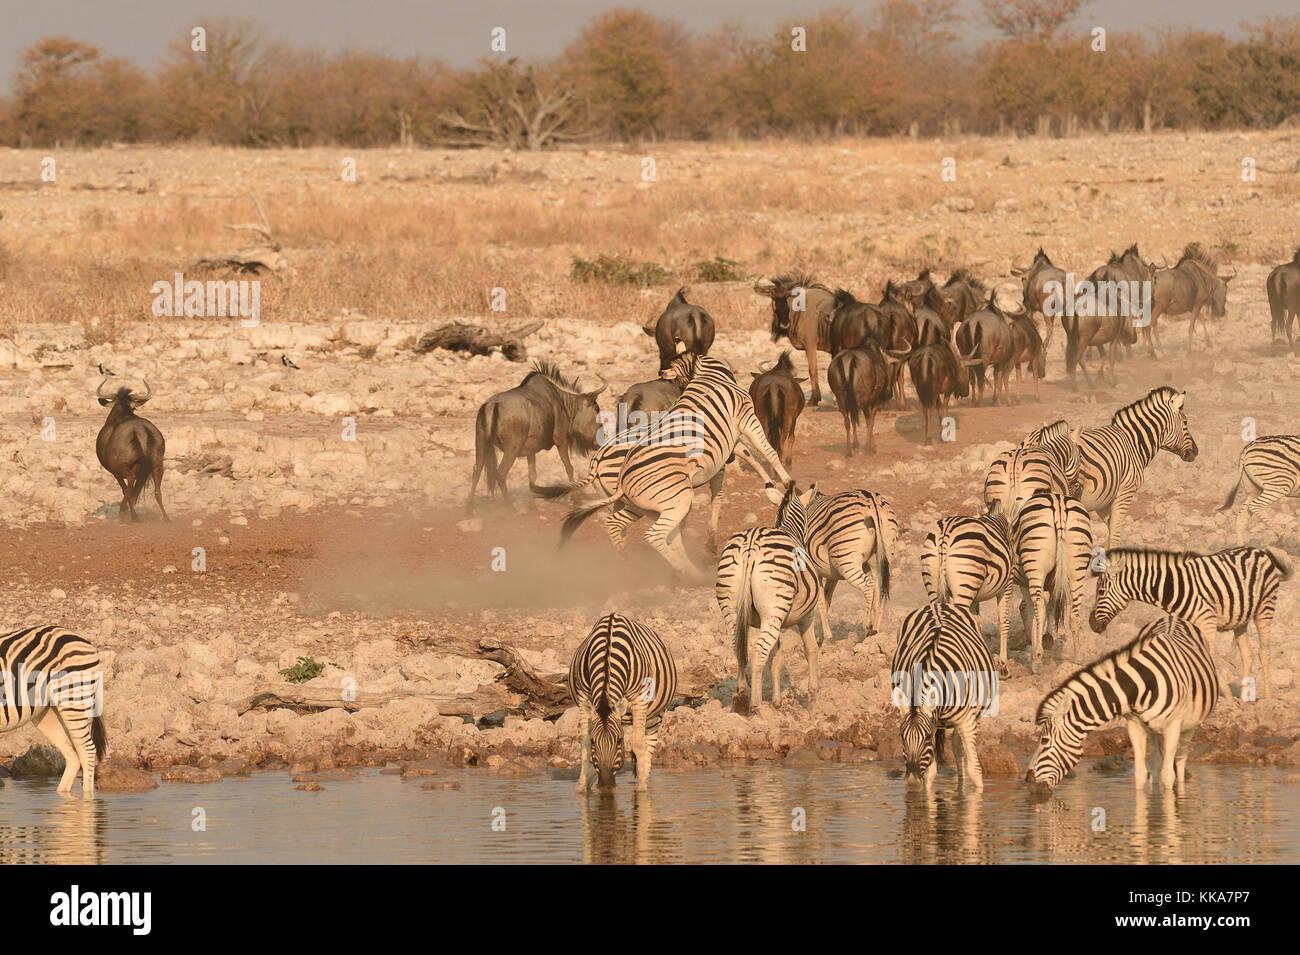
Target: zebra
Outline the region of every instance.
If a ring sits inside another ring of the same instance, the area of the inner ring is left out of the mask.
[[[1028,774],[1033,789],[1054,788],[1081,757],[1085,735],[1121,716],[1126,719],[1134,753],[1136,788],[1143,790],[1147,782],[1146,749],[1148,733],[1158,737],[1163,758],[1161,785],[1183,791],[1188,747],[1197,727],[1208,717],[1219,697],[1219,682],[1210,652],[1195,625],[1172,614],[1147,624],[1132,643],[1107,654],[1072,675],[1043,699],[1035,716],[1039,740]]]
[[[623,724],[632,725],[631,745],[638,790],[647,789],[661,717],[676,693],[677,671],[669,648],[652,629],[625,615],[613,611],[600,618],[577,649],[569,669],[568,689],[582,719],[580,769],[576,791],[583,794],[590,787],[593,764],[600,788],[613,787],[615,775],[623,763]]]
[[[52,625],[16,630],[0,635],[0,677],[3,681],[3,705],[0,709],[0,731],[9,731],[31,722],[65,758],[65,768],[57,788],[60,793],[69,793],[79,771],[82,776],[82,794],[84,799],[93,799],[96,761],[103,758],[107,748],[107,734],[102,712],[102,670],[98,651],[82,636]]]
[[[847,580],[863,594],[866,603],[864,611],[864,630],[867,637],[879,632],[890,593],[890,553],[896,546],[899,533],[898,520],[891,506],[883,496],[864,490],[852,490],[833,495],[815,495],[808,509],[806,541],[808,557],[824,582],[823,619],[823,641],[831,640],[829,608],[837,582]]]
[[[1008,526],[1002,518],[994,516],[958,517],[940,518],[937,529],[927,536],[920,559],[922,576],[931,601],[968,607],[977,614],[980,602],[992,599],[997,602],[1000,649],[997,665],[1004,667],[1008,659],[1007,643],[1016,564],[1011,546]]]
[[[1056,458],[1066,481],[1067,493],[1077,496],[1079,488],[1079,452],[1067,421],[1062,419],[1035,429],[1027,434],[1020,444],[1024,448],[1040,448],[1050,452]]]
[[[748,707],[752,685],[754,710],[763,703],[763,672],[771,654],[773,677],[773,706],[780,706],[781,638],[783,630],[790,628],[799,630],[809,665],[808,709],[814,706],[818,689],[819,648],[814,633],[814,612],[823,603],[820,580],[806,553],[806,508],[816,491],[815,484],[801,495],[792,480],[778,499],[776,487],[768,486],[769,497],[779,501],[776,527],[755,527],[730,537],[719,558],[715,587],[716,599],[724,619],[733,634],[739,682],[732,708],[741,713]],[[749,627],[760,628],[751,654],[749,643]]]
[[[1089,512],[1099,514],[1108,521],[1107,549],[1119,546],[1121,525],[1143,480],[1145,467],[1149,465],[1159,450],[1171,451],[1187,463],[1196,459],[1198,450],[1190,431],[1184,408],[1186,393],[1162,385],[1140,399],[1118,410],[1107,426],[1075,432],[1073,436],[1079,452],[1080,501]]]
[[[741,441],[746,441],[763,457],[783,485],[791,480],[763,431],[747,391],[740,388],[726,363],[715,357],[681,354],[660,376],[679,375],[677,362],[685,363],[689,382],[673,409],[650,430],[644,443],[630,449],[613,487],[606,496],[573,509],[565,519],[561,532],[562,545],[593,512],[613,504],[615,511],[630,510],[637,516],[650,513],[659,515],[646,534],[647,541],[677,570],[689,578],[702,579],[702,572],[687,555],[682,536],[684,523],[691,510],[695,488],[706,483],[720,487],[723,469]]]
[[[900,730],[906,766],[905,783],[910,787],[923,784],[928,790],[937,774],[936,738],[943,730],[954,730],[954,752],[959,758],[959,770],[977,790],[982,789],[982,775],[976,748],[976,722],[981,715],[995,715],[998,695],[997,673],[982,636],[977,618],[963,606],[932,603],[912,611],[904,620],[891,664],[894,703],[905,709]]]
[[[1057,630],[1068,614],[1071,647],[1077,645],[1084,586],[1087,579],[1092,547],[1091,523],[1088,513],[1076,499],[1056,492],[1040,490],[1026,501],[1012,524],[1012,542],[1017,561],[1016,577],[1025,596],[1021,611],[1025,632],[1031,635],[1031,671],[1041,672],[1044,636],[1050,607]]]
[[[1247,506],[1249,517],[1255,517],[1267,507],[1283,497],[1300,497],[1300,435],[1271,435],[1257,438],[1246,445],[1240,454],[1237,481],[1219,511],[1231,509],[1244,479],[1260,492]]]
[[[998,454],[986,473],[983,495],[985,513],[1013,520],[1025,499],[1040,489],[1062,493],[1067,493],[1067,479],[1056,454],[1047,448],[1021,445]]]
[[[1269,696],[1269,628],[1276,609],[1279,585],[1292,576],[1293,570],[1285,558],[1271,549],[1243,546],[1208,554],[1122,548],[1107,552],[1104,572],[1097,575],[1097,596],[1089,622],[1094,632],[1102,633],[1114,617],[1134,598],[1181,617],[1199,629],[1213,657],[1215,630],[1233,630],[1241,657],[1244,688],[1252,670],[1252,653],[1246,633],[1248,622],[1254,622],[1260,638],[1261,700]],[[1226,681],[1220,676],[1220,688],[1225,696],[1231,694]]]

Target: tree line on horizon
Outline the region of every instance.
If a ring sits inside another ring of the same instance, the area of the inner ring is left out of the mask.
[[[863,15],[835,6],[762,33],[734,26],[698,33],[639,9],[619,8],[592,17],[557,59],[527,63],[501,52],[460,70],[423,57],[398,58],[353,50],[330,54],[273,41],[252,21],[214,20],[205,24],[205,52],[195,52],[189,35],[178,38],[151,72],[73,37],[47,37],[24,50],[8,96],[0,101],[0,144],[20,147],[87,146],[111,143],[205,143],[248,147],[367,146],[501,146],[536,150],[566,142],[743,139],[771,136],[821,138],[843,135],[931,135],[1006,133],[1066,136],[1085,130],[1269,128],[1300,119],[1300,16],[1271,16],[1244,25],[1242,38],[1192,30],[1107,32],[1103,38],[1080,16],[1088,0],[979,0],[979,19],[999,34],[976,49],[960,42],[971,22],[955,0],[882,0]]]

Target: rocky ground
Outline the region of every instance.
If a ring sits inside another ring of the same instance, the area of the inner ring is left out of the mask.
[[[710,588],[679,588],[635,528],[626,557],[617,560],[595,520],[563,552],[555,549],[566,502],[480,501],[472,515],[465,511],[473,453],[473,413],[490,394],[516,385],[528,368],[501,358],[414,352],[417,335],[439,322],[344,312],[312,322],[142,319],[112,326],[19,323],[0,342],[0,446],[6,504],[0,541],[11,627],[56,622],[86,634],[104,653],[111,766],[105,789],[146,785],[134,767],[177,781],[201,781],[257,767],[292,767],[305,779],[357,763],[474,764],[507,774],[573,767],[577,756],[576,711],[540,720],[504,685],[504,668],[478,653],[485,637],[511,645],[535,672],[558,678],[594,620],[611,608],[641,617],[669,641],[690,701],[664,717],[659,767],[754,759],[893,759],[898,755],[897,711],[889,705],[888,663],[900,618],[924,600],[917,554],[935,518],[974,511],[988,461],[1032,427],[1064,416],[1076,427],[1104,424],[1115,409],[1166,383],[1188,390],[1187,411],[1201,455],[1190,465],[1162,453],[1149,469],[1125,538],[1130,542],[1204,550],[1255,540],[1300,556],[1300,506],[1285,500],[1255,525],[1215,511],[1233,482],[1247,418],[1259,434],[1294,433],[1300,420],[1300,356],[1269,346],[1263,262],[1243,262],[1231,287],[1228,316],[1212,325],[1214,347],[1185,353],[1185,322],[1170,322],[1162,361],[1135,354],[1118,365],[1118,383],[1072,390],[1064,379],[1058,331],[1039,401],[1029,391],[1006,406],[955,405],[956,441],[924,448],[919,410],[885,410],[876,422],[877,454],[844,459],[842,420],[832,409],[804,412],[792,474],[831,493],[857,486],[885,493],[901,517],[903,535],[894,558],[894,598],[881,635],[863,640],[861,596],[841,586],[831,615],[836,638],[822,646],[820,697],[806,709],[802,650],[789,652],[792,682],[780,710],[746,719],[729,711],[735,660]],[[1272,635],[1273,700],[1224,700],[1196,738],[1194,759],[1296,765],[1300,584],[1285,584]],[[166,524],[145,497],[140,524],[118,524],[115,484],[94,459],[94,439],[105,414],[93,400],[100,365],[149,380],[156,396],[143,410],[167,435]],[[638,310],[595,320],[553,317],[527,341],[530,358],[552,358],[571,376],[598,371],[612,383],[602,408],[628,385],[655,375],[655,350],[638,326],[662,308],[676,286],[638,294]],[[1013,659],[997,716],[981,725],[982,755],[988,772],[1023,772],[1037,701],[1079,661],[1129,640],[1156,612],[1134,606],[1098,638],[1086,630],[1081,648],[1054,647],[1043,675],[1027,672],[1020,621],[1012,620]],[[764,332],[766,305],[744,282],[697,286],[692,297],[721,317],[714,351],[746,374],[778,351]],[[722,535],[771,519],[773,510],[751,474],[728,475]],[[294,690],[280,674],[302,656],[325,664],[322,674],[300,687],[317,705],[292,708],[250,704],[261,693]],[[993,235],[1006,211],[983,199],[963,223],[975,235]],[[0,760],[9,763],[41,738],[29,727],[0,737]],[[706,497],[700,494],[687,546],[702,562]],[[1128,734],[1118,729],[1090,741],[1093,754],[1126,752]],[[1093,218],[1064,230],[1066,247],[1093,248]],[[1185,214],[1168,183],[1151,187],[1147,205]],[[1175,145],[1163,140],[1160,150],[1124,169],[1139,183]],[[999,263],[975,269],[994,283],[1028,239],[1015,237]],[[539,459],[543,484],[564,478],[555,454]],[[1219,640],[1231,681],[1240,679],[1239,663],[1226,635]],[[323,706],[321,698],[353,692],[358,707]],[[908,228],[923,229],[939,214],[927,207]],[[511,473],[511,487],[526,492],[522,462]],[[1125,226],[1115,248],[1143,236]]]

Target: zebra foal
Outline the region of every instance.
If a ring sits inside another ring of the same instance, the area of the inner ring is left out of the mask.
[[[1183,619],[1169,615],[1147,625],[1133,642],[1104,656],[1071,676],[1044,698],[1036,713],[1039,742],[1027,773],[1031,787],[1040,791],[1053,789],[1080,758],[1087,733],[1121,717],[1126,720],[1134,752],[1136,788],[1143,789],[1147,781],[1146,750],[1148,734],[1158,737],[1163,758],[1161,786],[1183,790],[1189,745],[1197,727],[1210,714],[1219,696],[1218,676],[1206,644],[1196,629]]]
[[[1279,585],[1293,575],[1291,565],[1273,550],[1245,546],[1208,554],[1122,548],[1107,553],[1105,571],[1097,576],[1097,596],[1089,622],[1094,632],[1103,633],[1111,620],[1135,598],[1178,616],[1199,629],[1213,658],[1215,630],[1233,630],[1240,653],[1244,688],[1252,670],[1252,656],[1247,634],[1247,624],[1253,621],[1259,634],[1261,678],[1259,698],[1268,698],[1269,630],[1276,608]],[[1220,676],[1220,690],[1225,696],[1231,692],[1226,681]]]
[[[819,647],[814,633],[814,613],[822,604],[821,581],[806,554],[806,505],[816,492],[815,484],[801,495],[792,480],[778,499],[776,488],[768,486],[769,497],[779,501],[776,527],[756,527],[734,535],[724,547],[718,563],[715,587],[716,601],[733,636],[738,673],[738,685],[732,708],[744,713],[753,694],[753,709],[763,703],[763,674],[770,655],[773,665],[773,706],[780,706],[781,634],[787,627],[799,630],[809,666],[808,707],[814,706],[818,688]],[[749,631],[751,626],[759,628],[751,653]]]
[[[0,732],[12,730],[31,722],[65,758],[65,768],[57,788],[59,793],[69,793],[79,771],[82,776],[82,798],[93,799],[96,761],[106,752],[107,736],[102,714],[102,675],[98,651],[85,639],[56,625],[15,630],[0,636],[0,677],[3,681],[3,704],[0,708]]]
[[[891,664],[894,702],[904,710],[900,731],[906,766],[905,782],[909,787],[924,785],[928,790],[937,774],[936,738],[943,730],[954,730],[954,751],[959,760],[959,770],[975,789],[982,789],[982,774],[976,748],[976,727],[979,716],[996,714],[998,694],[998,677],[975,616],[963,606],[932,603],[911,612],[904,620]]]
[[[611,787],[624,759],[624,724],[631,724],[631,744],[638,789],[647,789],[660,719],[676,692],[677,673],[673,658],[665,643],[654,631],[630,617],[614,612],[600,618],[576,651],[569,670],[569,693],[579,709],[582,723],[580,777],[575,791],[585,793],[592,783],[591,770],[594,764],[596,780],[601,788]]]

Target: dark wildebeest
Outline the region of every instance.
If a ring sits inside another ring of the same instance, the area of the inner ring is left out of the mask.
[[[852,457],[854,449],[859,448],[858,427],[860,415],[865,415],[868,433],[866,447],[867,453],[875,453],[874,434],[874,420],[878,409],[890,398],[894,378],[892,364],[902,360],[886,355],[875,341],[868,337],[861,345],[841,351],[832,359],[828,373],[828,379],[843,418],[846,432],[846,457]]]
[[[104,386],[109,380],[106,376],[97,389],[96,398],[101,406],[110,407],[110,411],[97,437],[96,451],[99,462],[118,482],[124,496],[119,509],[119,521],[125,521],[128,510],[132,521],[139,521],[135,506],[144,487],[152,478],[156,502],[163,520],[168,520],[161,496],[161,484],[164,468],[165,441],[160,431],[152,422],[136,415],[136,410],[151,398],[151,388],[145,380],[145,394],[137,397],[129,387],[119,387],[111,397],[105,394]]]
[[[1057,288],[1064,290],[1066,279],[1066,272],[1053,264],[1040,246],[1029,268],[1012,268],[1012,273],[1022,278],[1024,309],[1031,319],[1036,314],[1042,315],[1046,334],[1044,345],[1050,345],[1054,327],[1053,319],[1055,315],[1043,310],[1043,304],[1049,296],[1048,285],[1055,282]]]
[[[1067,336],[1066,353],[1066,369],[1073,388],[1077,387],[1075,374],[1076,364],[1087,380],[1089,376],[1084,359],[1087,347],[1104,347],[1110,382],[1115,383],[1115,366],[1118,344],[1129,346],[1138,340],[1135,322],[1137,301],[1131,297],[1131,291],[1147,280],[1147,265],[1139,258],[1135,244],[1121,256],[1112,254],[1108,263],[1098,268],[1088,277],[1084,290],[1074,294],[1086,296],[1073,304],[1074,315],[1068,314],[1062,301],[1061,325]],[[1135,266],[1142,269],[1139,278],[1132,278]],[[1092,293],[1089,301],[1086,293],[1089,289]],[[1063,295],[1069,295],[1071,290],[1064,290]]]
[[[710,315],[702,308],[687,302],[684,294],[690,289],[685,286],[679,289],[657,320],[651,321],[642,326],[644,332],[655,339],[659,353],[661,371],[669,366],[678,353],[676,344],[679,340],[684,343],[686,349],[698,355],[707,355],[715,337],[715,324]]]
[[[1011,320],[996,304],[996,293],[991,293],[985,307],[971,314],[958,326],[955,341],[969,370],[970,382],[977,388],[973,403],[977,407],[982,403],[988,368],[993,370],[993,403],[998,404],[1000,394],[1004,405],[1009,402],[1008,384],[1014,357],[1014,346]]]
[[[675,404],[683,389],[683,385],[675,380],[670,381],[657,378],[650,381],[638,383],[629,387],[619,399],[619,408],[623,413],[623,419],[635,411],[643,411],[647,416],[653,413],[668,411]]]
[[[1213,317],[1226,316],[1227,283],[1235,276],[1218,277],[1215,262],[1202,251],[1197,243],[1190,243],[1184,250],[1181,258],[1174,267],[1160,269],[1154,263],[1148,266],[1151,289],[1150,323],[1142,330],[1149,354],[1159,357],[1158,318],[1165,315],[1181,315],[1190,313],[1188,351],[1193,349],[1193,334],[1197,320],[1201,318],[1207,346],[1211,344],[1208,323],[1201,316],[1202,309],[1208,306]]]
[[[807,274],[791,273],[770,279],[760,279],[754,286],[755,292],[769,296],[772,302],[771,336],[774,343],[786,337],[794,349],[804,352],[808,366],[811,385],[811,399],[814,407],[822,401],[817,351],[830,352],[830,328],[835,305],[835,294],[826,286],[815,282]]]
[[[939,286],[932,281],[929,269],[921,271],[917,278],[900,286],[900,295],[915,306],[925,305],[940,315],[949,330],[979,308],[979,297],[986,291],[983,285],[972,277],[965,268],[954,271],[945,285]]]
[[[795,424],[804,407],[805,400],[801,384],[805,379],[795,377],[791,356],[788,350],[783,352],[775,363],[768,361],[760,364],[760,371],[751,373],[753,377],[749,390],[756,414],[769,442],[787,468],[791,466]]]
[[[884,332],[885,340],[881,342],[882,348],[891,352],[907,352],[917,343],[919,336],[918,323],[909,302],[898,287],[890,280],[886,284],[882,297],[877,307],[887,320]],[[899,410],[906,410],[904,364],[899,360],[891,368],[895,376],[893,387]]]
[[[516,388],[492,396],[478,410],[475,429],[476,456],[467,508],[472,509],[475,490],[481,474],[485,471],[489,495],[499,488],[505,501],[510,504],[505,480],[516,458],[522,455],[528,458],[529,486],[536,492],[536,454],[553,447],[557,450],[570,482],[574,482],[574,472],[570,458],[570,448],[589,454],[596,446],[598,406],[596,398],[607,385],[598,374],[599,385],[587,391],[562,376],[554,364],[537,360],[533,369]],[[500,462],[496,460],[496,448],[502,451]]]
[[[922,408],[925,427],[924,444],[932,444],[932,416],[946,417],[952,396],[963,397],[969,396],[969,378],[966,366],[956,348],[954,327],[951,338],[914,348],[907,357],[910,374]]]
[[[1285,334],[1289,348],[1294,345],[1295,337],[1292,326],[1300,312],[1300,246],[1295,251],[1292,260],[1273,269],[1267,278],[1266,285],[1272,321],[1271,326],[1272,341],[1277,342]]]
[[[834,311],[829,334],[829,350],[832,357],[849,348],[858,347],[868,340],[873,341],[878,345],[883,345],[889,334],[889,317],[875,304],[858,301],[852,293],[843,289],[837,289],[834,294]]]
[[[1012,335],[1012,363],[1016,370],[1017,388],[1017,399],[1021,399],[1022,377],[1022,365],[1027,365],[1032,380],[1035,400],[1039,400],[1039,381],[1045,377],[1046,361],[1046,347],[1028,310],[1010,314]]]

